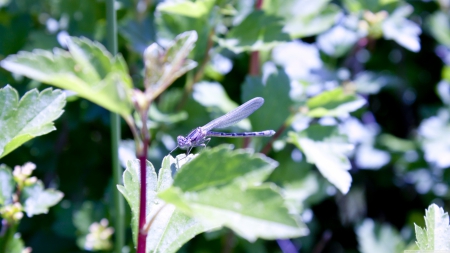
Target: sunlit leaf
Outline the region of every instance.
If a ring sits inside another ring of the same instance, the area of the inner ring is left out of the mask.
[[[179,2],[169,1],[163,2],[158,5],[158,11],[179,15],[185,16],[193,18],[199,18],[207,15],[213,6],[214,6],[215,0],[198,0],[194,2],[188,1],[177,1]]]
[[[58,190],[52,189],[45,189],[43,184],[39,179],[35,184],[25,187],[23,191],[23,197],[25,200],[24,209],[28,217],[30,217],[39,214],[43,214],[47,213],[49,208],[55,205],[63,198],[64,194]]]
[[[441,109],[436,116],[431,117],[423,120],[420,125],[418,131],[420,137],[422,142],[422,149],[424,150],[425,156],[424,157],[426,161],[433,163],[440,168],[445,168],[450,166],[450,112],[446,109]]]
[[[359,96],[354,94],[348,93],[339,87],[332,90],[323,92],[307,101],[307,105],[309,109],[308,116],[313,117],[335,116],[336,117],[341,116],[345,116],[354,111],[362,107],[366,103],[365,99]]]
[[[433,204],[428,207],[425,216],[425,221],[426,227],[422,228],[419,226],[415,225],[417,244],[421,250],[450,250],[450,241],[449,237],[450,233],[449,217],[447,212],[444,212],[443,208],[436,205],[437,204]]]
[[[0,167],[0,205],[5,205],[10,204],[12,200],[12,196],[15,189],[15,183],[13,178],[12,171],[10,168],[3,164],[1,164]]]
[[[4,252],[13,253],[24,253],[25,246],[23,241],[19,233],[17,233],[6,243],[6,247]]]
[[[366,10],[373,12],[378,12],[384,10],[391,10],[391,9],[396,7],[402,1],[398,0],[380,0],[376,1],[370,0],[344,0],[343,2],[345,7],[350,11],[356,13]]]
[[[0,136],[0,158],[6,155],[24,143],[35,137],[43,135],[55,130],[53,122],[62,114],[65,103],[65,94],[59,90],[46,89],[40,93],[35,89],[28,92],[19,100],[19,96],[16,90],[8,85],[0,90],[0,126],[2,133]]]
[[[387,224],[379,225],[370,219],[366,219],[356,230],[358,236],[359,248],[362,253],[377,253],[382,252],[403,253],[406,247],[404,242],[400,234],[391,226]]]
[[[420,51],[421,46],[419,36],[421,34],[421,30],[420,26],[415,23],[405,18],[413,12],[413,7],[409,6],[398,7],[382,24],[383,34],[384,38],[391,39],[395,41],[402,46],[411,51],[416,52]]]
[[[11,55],[4,59],[0,64],[2,67],[16,74],[19,74],[38,81],[76,92],[79,96],[89,100],[111,111],[126,116],[131,113],[132,106],[129,98],[132,86],[131,78],[128,74],[128,70],[124,60],[120,55],[114,57],[100,44],[89,40],[85,38],[78,38],[72,37],[68,44],[69,51],[65,51],[61,49],[55,48],[53,52],[37,49],[31,52],[20,52],[16,55]]]
[[[278,188],[272,183],[262,183],[276,166],[275,162],[261,155],[254,155],[240,150],[232,151],[222,146],[201,153],[194,159],[182,167],[176,176],[172,187],[158,195],[165,200],[172,203],[186,212],[210,224],[217,224],[231,228],[241,236],[250,241],[255,241],[258,237],[268,239],[298,237],[308,233],[307,228],[296,220],[290,215]]]
[[[294,38],[298,38],[315,35],[325,31],[335,24],[340,12],[340,8],[333,4],[330,4],[330,0],[318,0],[314,1],[302,0],[269,0],[263,2],[263,9],[269,14],[276,15],[284,19],[284,24],[283,31],[287,33]]]
[[[353,83],[356,87],[357,92],[361,94],[377,94],[382,88],[395,79],[393,76],[389,76],[377,73],[366,71],[358,73],[353,81]]]
[[[290,41],[290,36],[282,31],[282,19],[278,17],[269,15],[262,11],[254,11],[249,15],[237,26],[232,28],[227,34],[226,39],[218,38],[217,40],[220,46],[227,48],[236,53],[239,53],[245,51],[252,51],[269,50],[281,42]]]
[[[289,133],[290,141],[305,153],[306,158],[309,163],[315,164],[321,173],[327,180],[338,188],[344,194],[348,192],[352,181],[352,177],[348,171],[351,167],[350,161],[347,156],[353,150],[354,146],[346,141],[345,138],[337,133],[337,128],[333,126],[326,126],[314,125],[297,134],[293,132]]]
[[[428,25],[428,29],[432,32],[431,33],[438,42],[449,47],[450,45],[450,20],[448,15],[444,12],[440,11],[437,11],[432,14],[429,17],[427,25]]]
[[[347,53],[354,45],[358,41],[359,37],[360,37],[356,31],[353,31],[343,26],[337,26],[324,33],[319,35],[317,39],[317,44],[319,48],[327,54],[334,57],[340,57]]]
[[[131,160],[127,162],[127,168],[123,174],[123,181],[124,185],[117,185],[118,190],[121,192],[127,201],[131,209],[132,213],[132,217],[131,226],[133,234],[133,240],[136,240],[137,236],[138,224],[139,219],[140,187],[140,167],[139,160]],[[147,192],[146,217],[149,213],[152,210],[149,208],[153,206],[153,202],[155,198],[157,189],[157,176],[153,166],[150,162],[146,162],[146,172]]]

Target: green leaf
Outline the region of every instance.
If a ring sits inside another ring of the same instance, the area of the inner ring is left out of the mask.
[[[398,0],[380,0],[376,1],[370,0],[344,0],[343,2],[345,7],[351,12],[356,13],[362,12],[366,10],[375,13],[381,11],[389,11],[396,7],[400,3],[402,3]]]
[[[123,179],[124,185],[117,185],[118,190],[121,192],[127,201],[131,208],[132,213],[132,217],[131,226],[133,234],[133,240],[136,240],[137,236],[139,216],[140,190],[140,167],[139,160],[131,160],[127,162],[127,167],[123,174]],[[147,161],[146,166],[147,195],[146,216],[148,215],[156,194],[157,186],[157,176],[153,166],[150,162]]]
[[[326,31],[336,23],[336,19],[341,13],[340,8],[333,4],[329,4],[330,0],[318,0],[314,1],[302,0],[268,0],[263,2],[263,9],[269,14],[276,15],[284,19],[285,23],[283,30],[293,38],[298,38],[312,36]]]
[[[397,230],[388,224],[378,225],[374,221],[370,219],[366,219],[356,230],[358,238],[359,246],[361,253],[378,253],[382,252],[403,253],[406,248],[405,242]]]
[[[420,250],[450,250],[450,241],[449,237],[450,233],[449,217],[447,212],[444,212],[443,208],[440,207],[435,204],[431,204],[426,211],[425,220],[426,227],[422,228],[415,224],[417,244]]]
[[[435,12],[429,16],[427,24],[429,30],[434,37],[439,43],[448,46],[446,47],[450,47],[450,21],[449,16],[445,13],[441,11],[437,11]]]
[[[321,173],[328,181],[334,185],[343,193],[347,193],[350,187],[352,180],[351,176],[348,171],[351,167],[351,165],[347,155],[353,150],[354,146],[345,140],[344,136],[339,135],[335,126],[328,126],[314,125],[299,133],[290,132],[289,135],[290,142],[297,146],[301,150],[303,151],[309,163],[315,164]]]
[[[278,188],[273,183],[262,183],[276,166],[276,162],[259,154],[251,154],[243,150],[231,151],[223,145],[201,153],[194,159],[183,166],[177,174],[172,187],[159,194],[161,198],[209,224],[214,224],[229,227],[241,236],[251,241],[261,238],[270,239],[296,237],[308,234],[308,229],[290,215]]]
[[[185,1],[171,2],[172,1],[163,2],[157,6],[158,11],[164,12],[177,15],[180,15],[193,18],[200,18],[206,16],[211,10],[214,5],[215,0],[198,0],[194,2],[189,1]]]
[[[255,131],[262,130],[277,129],[281,127],[290,115],[290,108],[293,104],[293,103],[289,96],[290,88],[290,79],[283,70],[280,69],[273,73],[264,73],[264,76],[268,76],[265,82],[261,77],[254,77],[248,76],[242,87],[242,100],[245,101],[249,100],[255,97],[263,97],[265,101],[264,105],[258,110],[256,112],[249,116],[249,118]],[[267,120],[267,115],[270,115],[270,120]]]
[[[49,208],[55,205],[63,198],[64,194],[58,190],[52,189],[45,189],[43,184],[39,179],[35,184],[25,187],[22,194],[22,198],[25,199],[24,204],[24,209],[28,217],[31,217],[38,214],[46,214]]]
[[[68,44],[69,51],[55,48],[53,52],[42,50],[35,50],[31,52],[20,52],[16,55],[10,55],[0,63],[2,67],[16,74],[19,74],[38,81],[76,92],[79,96],[89,100],[113,112],[120,114],[125,117],[131,113],[132,107],[129,96],[131,92],[132,84],[125,61],[120,55],[114,57],[99,43],[91,41],[85,38],[78,38],[72,37]]]
[[[16,184],[13,178],[12,171],[10,168],[3,164],[1,164],[0,167],[0,206],[10,204],[12,201],[12,195],[15,189]]]
[[[262,11],[258,10],[251,13],[237,26],[232,28],[227,35],[225,39],[217,38],[217,40],[220,46],[227,48],[236,53],[239,53],[245,51],[264,51],[272,49],[275,46],[282,42],[289,41],[290,39],[289,35],[282,31],[282,19],[273,15],[269,15]]]
[[[307,115],[311,117],[315,117],[334,116],[334,117],[345,116],[354,111],[362,107],[366,103],[365,99],[355,94],[349,94],[340,87],[331,90],[323,92],[307,101],[307,105],[309,109]]]
[[[155,218],[148,233],[146,252],[176,252],[183,244],[191,239],[196,235],[207,230],[214,228],[213,226],[204,225],[197,220],[190,217],[176,208],[175,206],[168,204],[156,197],[156,193],[165,190],[170,187],[173,181],[172,175],[178,168],[178,162],[170,156],[164,158],[158,177],[151,163],[147,162],[147,204],[146,209],[147,215],[147,223],[150,219]],[[127,169],[124,173],[124,186],[118,185],[119,191],[124,195],[131,207],[133,215],[132,222],[133,234],[133,238],[136,238],[139,213],[140,176],[139,161],[137,160],[128,161]]]
[[[55,130],[53,122],[62,114],[65,103],[65,94],[59,90],[53,90],[49,88],[44,90],[40,93],[35,89],[27,92],[20,100],[17,91],[8,85],[0,90],[0,108],[2,108],[0,115],[0,127],[2,130],[0,137],[0,158],[6,155],[27,141],[35,137],[43,135]]]
[[[25,248],[24,242],[23,241],[19,233],[16,233],[15,235],[10,238],[12,239],[7,242],[5,252],[12,253],[23,253]]]

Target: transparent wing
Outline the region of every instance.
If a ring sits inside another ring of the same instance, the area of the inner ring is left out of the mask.
[[[256,97],[248,101],[235,109],[220,117],[210,122],[202,127],[205,131],[209,131],[213,129],[219,129],[228,127],[233,125],[246,118],[259,108],[261,107],[264,102],[264,99],[260,97]]]

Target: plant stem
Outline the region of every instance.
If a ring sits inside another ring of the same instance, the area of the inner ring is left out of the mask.
[[[148,144],[148,140],[144,139],[142,148],[138,158],[140,162],[140,200],[139,215],[137,249],[137,253],[145,253],[146,245],[146,234],[144,229],[146,221],[146,173],[146,157]]]
[[[150,143],[150,137],[147,126],[147,122],[148,108],[142,109],[141,107],[140,112],[142,124],[141,133],[142,145],[140,148],[136,147],[138,158],[140,162],[140,198],[139,217],[138,228],[137,249],[137,253],[146,253],[146,242],[147,232],[145,231],[146,217],[146,204],[147,200],[146,193],[146,188],[147,184],[146,179],[147,173],[146,164],[148,147]]]
[[[252,76],[258,76],[260,73],[260,64],[259,51],[253,51],[255,52],[251,52],[250,58],[249,71],[249,75]],[[255,4],[255,9],[260,10],[262,6],[262,0],[257,0]]]
[[[114,217],[115,245],[114,251],[117,253],[121,253],[125,243],[125,229],[124,216],[125,218],[124,200],[118,190],[115,190],[113,195],[115,208]],[[113,185],[117,185],[121,183],[122,168],[120,166],[118,153],[120,137],[120,116],[115,113],[111,113],[110,116],[111,134],[111,138],[113,181]],[[113,55],[117,54],[118,49],[117,42],[117,33],[116,12],[114,6],[116,0],[106,0],[107,24],[107,48]]]

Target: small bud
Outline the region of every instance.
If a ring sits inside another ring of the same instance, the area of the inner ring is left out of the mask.
[[[13,214],[13,219],[16,221],[18,221],[22,219],[23,217],[23,213],[21,212],[17,212]]]
[[[37,182],[37,178],[33,176],[34,177],[31,177],[25,180],[25,186],[29,186],[35,184]]]
[[[22,166],[22,174],[27,175],[25,176],[29,176],[31,175],[33,170],[35,170],[36,166],[34,163],[28,162]]]
[[[23,249],[22,252],[23,253],[31,253],[32,252],[32,248],[31,247],[27,247]]]

